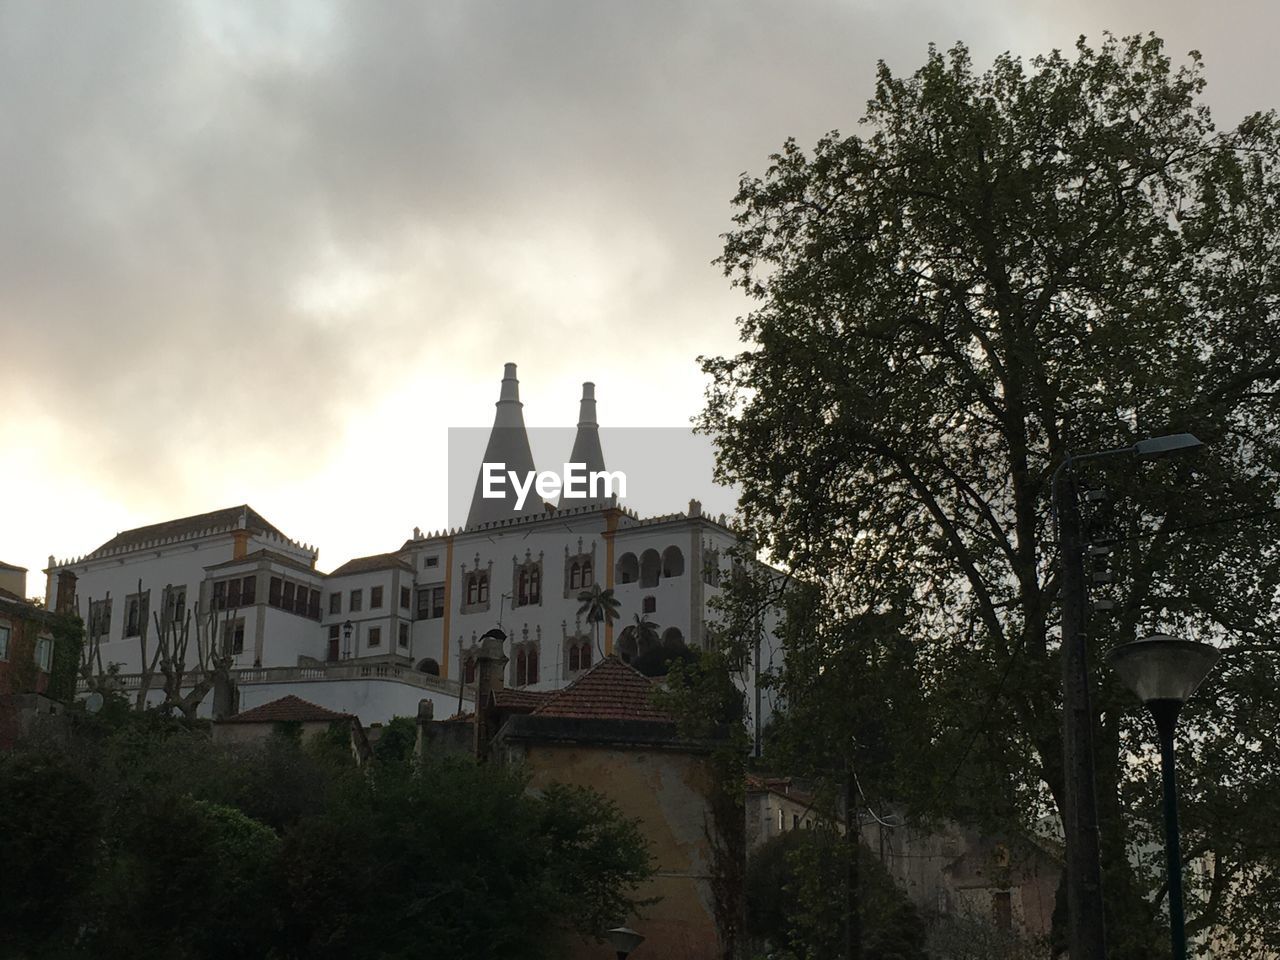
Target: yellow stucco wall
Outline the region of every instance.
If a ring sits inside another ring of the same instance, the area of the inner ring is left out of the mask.
[[[654,904],[640,907],[628,924],[647,938],[636,952],[636,960],[646,957],[668,960],[710,960],[719,956],[710,880],[710,850],[707,834],[709,772],[705,756],[672,751],[609,748],[583,745],[529,744],[524,752],[534,789],[556,782],[592,787],[615,801],[626,817],[639,819],[658,873],[637,894],[642,899],[658,898]],[[569,955],[572,960],[598,960],[611,955],[607,945],[581,942]]]

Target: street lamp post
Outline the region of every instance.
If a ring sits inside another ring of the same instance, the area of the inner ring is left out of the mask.
[[[606,937],[615,949],[617,960],[626,960],[630,953],[644,941],[645,937],[628,927],[618,927],[607,931]]]
[[[1174,737],[1177,718],[1182,706],[1209,673],[1219,656],[1219,651],[1211,645],[1162,635],[1118,645],[1108,656],[1113,669],[1146,706],[1155,721],[1160,738],[1171,935],[1174,960],[1187,960],[1182,883],[1182,869],[1177,809]]]
[[[1068,454],[1051,477],[1051,496],[1059,548],[1062,597],[1061,650],[1063,685],[1064,834],[1067,848],[1066,859],[1070,954],[1073,960],[1105,960],[1106,953],[1097,804],[1093,753],[1088,656],[1085,639],[1086,599],[1084,560],[1084,539],[1074,467],[1080,462],[1120,456],[1149,459],[1195,450],[1203,444],[1189,433],[1143,439],[1133,445],[1075,456]]]
[[[353,624],[350,620],[346,620],[342,626],[343,645],[342,658],[347,660],[352,656],[351,645],[351,640],[353,629]]]

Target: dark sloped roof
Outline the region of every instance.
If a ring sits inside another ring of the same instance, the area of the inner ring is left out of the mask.
[[[272,533],[283,538],[284,534],[247,505],[240,505],[202,514],[145,526],[122,532],[99,547],[94,553],[110,550],[136,547],[148,542],[196,534],[212,528],[234,527],[238,524],[241,516],[245,516],[247,529],[256,533]]]
[[[351,719],[353,715],[334,711],[302,699],[294,695],[287,695],[281,698],[222,719],[221,723],[317,722]]]
[[[294,557],[265,549],[260,549],[247,553],[244,557],[206,566],[205,570],[213,570],[242,565],[264,559],[282,565],[319,576],[323,576],[310,565]]]
[[[567,687],[555,693],[533,711],[533,716],[584,719],[642,721],[672,723],[674,718],[652,705],[651,698],[655,683],[618,658],[610,656],[602,660]]]
[[[27,572],[27,568],[0,561],[0,569],[15,571]]]
[[[331,572],[329,576],[339,576],[399,568],[414,573],[414,566],[393,553],[386,553],[351,560]]]
[[[493,706],[502,710],[531,712],[544,703],[555,694],[551,692],[542,692],[523,689],[504,689],[492,692]]]

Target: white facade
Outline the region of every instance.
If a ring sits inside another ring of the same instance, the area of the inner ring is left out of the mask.
[[[181,616],[174,594],[181,589],[187,609],[215,610],[232,651],[242,709],[291,693],[341,712],[356,713],[365,724],[416,713],[419,699],[432,699],[437,718],[468,706],[467,662],[485,631],[499,625],[509,638],[507,685],[544,691],[565,686],[604,653],[635,654],[623,632],[639,614],[655,625],[664,645],[703,648],[716,615],[711,604],[729,570],[734,534],[722,521],[704,515],[695,499],[686,513],[645,519],[603,500],[569,510],[501,511],[472,508],[472,526],[426,537],[419,532],[391,553],[349,561],[327,575],[315,569],[316,550],[289,539],[246,506],[123,533],[85,558],[57,563],[50,557],[48,601],[53,606],[59,573],[74,572],[80,615],[103,633],[102,656],[128,678],[140,670],[140,643],[133,629],[139,581],[150,612]],[[508,364],[486,459],[519,462],[527,450],[514,365]],[[614,591],[619,617],[596,637],[581,615],[579,593],[594,584]],[[604,469],[595,423],[594,387],[584,386],[577,444],[593,469]],[[763,723],[771,709],[758,693],[754,661],[742,676],[752,714]],[[777,665],[781,653],[767,641],[758,656],[761,671]],[[376,682],[353,673],[358,667],[384,671]]]

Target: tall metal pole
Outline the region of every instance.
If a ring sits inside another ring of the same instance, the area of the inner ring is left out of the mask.
[[[1106,960],[1099,836],[1093,750],[1088,659],[1085,637],[1086,601],[1082,524],[1070,457],[1053,475],[1052,496],[1058,528],[1062,592],[1062,624],[1064,815],[1070,955],[1073,960]]]
[[[846,914],[845,937],[845,960],[862,960],[861,920],[859,910],[859,886],[858,857],[860,845],[860,832],[855,791],[856,787],[853,767],[851,763],[846,770],[845,793],[846,840],[848,847],[846,855]]]
[[[1168,892],[1173,960],[1186,960],[1187,954],[1182,882],[1182,869],[1176,795],[1177,791],[1175,767],[1174,733],[1181,702],[1176,700],[1152,700],[1147,705],[1155,720],[1160,737],[1168,878]]]

